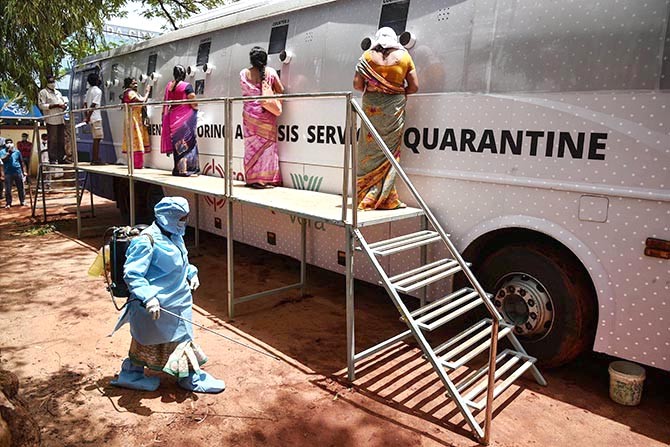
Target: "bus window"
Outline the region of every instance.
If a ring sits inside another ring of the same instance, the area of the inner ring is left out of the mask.
[[[199,45],[198,50],[196,64],[197,66],[201,66],[209,62],[209,56],[211,45],[211,39],[207,38],[209,39],[202,40]]]
[[[288,33],[288,20],[284,20],[273,23],[271,31],[270,38],[268,48],[268,54],[277,54],[284,50],[285,50]]]
[[[157,59],[157,54],[150,54],[148,60],[147,69],[146,73],[148,76],[152,73],[156,71]],[[152,98],[153,97],[153,93],[154,89],[152,88],[149,92],[148,98]]]
[[[200,79],[195,81],[195,86],[194,91],[196,95],[204,95],[205,81],[204,79]]]
[[[119,68],[118,64],[113,64],[111,68],[111,72],[110,77],[111,85],[113,86],[116,84],[114,84],[119,78]]]
[[[398,35],[402,34],[406,29],[406,24],[410,0],[382,0],[382,5],[379,23],[379,28],[386,27],[392,28],[396,33]]]

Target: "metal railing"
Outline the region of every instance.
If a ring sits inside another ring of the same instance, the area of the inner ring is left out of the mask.
[[[355,171],[352,175],[349,170],[354,170],[357,163],[354,134],[355,130],[355,118],[349,105],[352,99],[352,92],[323,92],[321,93],[307,93],[285,94],[269,96],[246,96],[222,97],[161,101],[149,101],[141,103],[110,105],[93,108],[82,108],[51,114],[55,116],[69,114],[73,146],[73,160],[75,167],[78,166],[76,128],[74,114],[97,110],[102,111],[123,110],[124,116],[123,123],[125,130],[126,146],[130,148],[132,144],[132,134],[130,130],[132,122],[131,111],[133,107],[157,107],[188,104],[223,104],[224,140],[224,176],[225,180],[224,195],[233,196],[233,156],[232,105],[236,102],[244,102],[261,100],[270,98],[283,100],[338,98],[343,98],[345,102],[344,145],[342,187],[342,221],[357,226],[356,179]],[[134,188],[132,180],[134,173],[132,155],[129,150],[126,161],[130,183],[130,193],[133,198]],[[352,215],[349,219],[348,208],[351,197]],[[131,222],[134,222],[134,207],[131,207]]]

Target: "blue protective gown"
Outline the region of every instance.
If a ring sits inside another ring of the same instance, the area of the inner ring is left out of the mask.
[[[189,282],[198,272],[197,268],[189,263],[187,251],[182,237],[183,227],[177,228],[178,217],[188,215],[188,202],[182,198],[170,198],[173,202],[161,207],[166,198],[155,208],[156,222],[143,231],[141,235],[150,234],[153,239],[153,247],[149,237],[139,236],[132,240],[127,251],[127,257],[124,267],[124,278],[130,290],[131,300],[117,323],[115,331],[128,321],[132,337],[143,345],[152,345],[171,342],[179,342],[193,339],[192,324],[161,311],[159,319],[153,320],[150,314],[140,303],[145,303],[154,297],[158,299],[161,307],[186,319],[192,320],[192,298]],[[172,233],[168,237],[157,225],[157,221],[165,231]]]

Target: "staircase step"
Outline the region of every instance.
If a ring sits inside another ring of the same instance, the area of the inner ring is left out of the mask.
[[[404,235],[376,242],[369,245],[373,254],[380,256],[386,256],[407,250],[427,245],[434,242],[441,241],[441,238],[437,232],[428,230],[423,230],[418,232]]]
[[[408,293],[418,289],[442,279],[450,276],[461,271],[462,269],[456,260],[445,258],[389,278],[392,287],[403,293]]]
[[[490,347],[490,336],[492,328],[492,321],[489,319],[484,319],[442,344],[433,349],[436,355],[448,351],[440,356],[440,361],[446,368],[454,370],[462,366]],[[513,326],[500,322],[498,334],[498,340],[504,337],[512,331]],[[460,357],[453,359],[460,354]]]
[[[509,349],[505,349],[496,358],[496,365],[494,377],[496,381],[500,379],[509,371],[511,372],[502,382],[495,386],[493,394],[494,399],[502,393],[536,362],[536,359],[522,353]],[[472,375],[456,385],[457,389],[463,396],[465,403],[469,406],[478,410],[482,410],[487,406],[486,397],[486,393],[488,386],[487,375],[489,370],[488,364]],[[474,400],[484,394],[479,401]],[[464,391],[468,393],[463,395]]]
[[[477,292],[470,288],[463,288],[431,303],[411,313],[411,315],[416,321],[419,327],[424,330],[432,331],[483,303],[483,301]]]

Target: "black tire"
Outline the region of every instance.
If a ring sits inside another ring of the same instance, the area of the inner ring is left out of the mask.
[[[505,278],[515,277],[537,280],[542,286],[537,287],[535,282],[527,282],[540,290],[544,287],[551,299],[547,307],[553,314],[550,327],[532,337],[517,336],[528,353],[538,359],[540,365],[544,367],[556,367],[571,361],[584,352],[592,349],[597,321],[597,300],[590,279],[583,267],[575,257],[566,250],[549,243],[516,243],[502,247],[487,255],[475,273],[485,290],[495,295],[494,302],[497,306],[501,306],[498,296],[499,287],[505,284]]]

